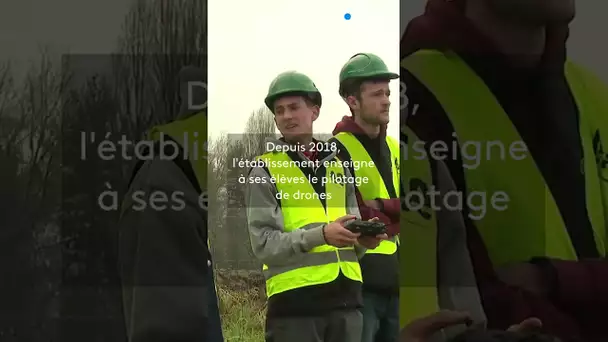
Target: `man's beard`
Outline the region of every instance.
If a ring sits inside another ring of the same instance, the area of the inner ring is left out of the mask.
[[[373,125],[382,125],[387,123],[386,121],[387,119],[382,118],[379,114],[378,116],[374,115],[362,114],[361,117],[362,121],[363,121],[368,124]]]

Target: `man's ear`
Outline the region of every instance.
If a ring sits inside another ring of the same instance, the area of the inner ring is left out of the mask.
[[[354,110],[358,109],[358,102],[356,97],[352,95],[343,98],[346,103],[348,104],[349,108]]]
[[[312,120],[313,122],[317,120],[320,114],[320,107],[316,105],[312,108],[313,113]]]

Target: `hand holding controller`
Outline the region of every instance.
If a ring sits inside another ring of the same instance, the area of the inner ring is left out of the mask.
[[[380,221],[377,217],[376,217],[368,221],[356,220],[350,222],[346,225],[346,229],[350,230],[352,232],[361,235],[357,240],[358,244],[368,249],[373,249],[377,248],[382,241],[388,239],[388,237],[386,233],[387,229],[386,225]]]
[[[377,217],[369,221],[358,220],[354,220],[348,223],[345,227],[352,232],[361,234],[361,236],[365,236],[376,237],[376,236],[386,234],[387,230],[386,225],[382,222],[377,220]]]

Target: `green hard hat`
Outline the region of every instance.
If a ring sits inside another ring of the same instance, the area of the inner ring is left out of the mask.
[[[398,74],[389,71],[386,65],[382,59],[376,55],[371,53],[358,53],[351,57],[342,68],[339,76],[340,88],[340,92],[342,95],[342,86],[345,81],[370,78],[378,78],[380,79],[385,78],[389,80],[399,78]]]
[[[315,84],[309,77],[301,73],[294,71],[288,71],[280,74],[272,81],[269,87],[267,96],[264,101],[267,107],[274,113],[274,101],[282,96],[295,94],[307,96],[316,105],[321,106],[322,102],[322,96]]]

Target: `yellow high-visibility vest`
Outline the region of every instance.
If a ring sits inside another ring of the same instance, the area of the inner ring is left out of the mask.
[[[207,174],[208,156],[207,133],[207,118],[205,112],[201,112],[189,117],[171,122],[166,124],[153,127],[147,134],[147,140],[160,144],[158,150],[154,153],[171,153],[175,153],[179,156],[174,160],[184,172],[191,172],[185,174],[197,191],[204,192],[207,188]],[[124,212],[130,206],[133,201],[131,197],[126,197],[121,206],[121,212]],[[136,164],[132,174],[131,182],[139,170],[146,160],[139,160]],[[177,144],[177,150],[169,149],[165,150],[164,146],[171,145]],[[171,159],[175,155],[161,156],[166,159]],[[182,160],[176,160],[182,158]]]
[[[165,134],[178,143],[183,150],[191,164],[201,189],[207,189],[208,147],[208,135],[207,116],[202,112],[181,120],[176,120],[167,124],[154,127],[149,131],[149,136],[150,140],[159,141]]]
[[[357,187],[363,200],[386,199],[390,198],[387,186],[369,154],[356,136],[348,132],[341,132],[334,136],[346,149],[352,160],[363,163],[361,167],[354,170],[354,176],[367,180]],[[392,172],[392,181],[397,197],[399,197],[400,182],[399,151],[399,142],[387,135],[386,141],[389,148]],[[389,240],[382,241],[378,247],[374,249],[368,249],[365,254],[384,254],[389,255],[397,252],[398,237],[393,237]]]
[[[424,317],[439,311],[437,276],[438,263],[437,258],[437,224],[435,212],[426,208],[407,208],[403,205],[400,220],[400,249],[399,253],[400,263],[400,323],[401,329],[416,319]],[[433,184],[431,166],[428,159],[403,158],[401,165],[401,180],[405,196],[410,191],[424,191],[419,188],[420,183]],[[410,150],[419,139],[404,123],[401,128],[401,135],[408,138],[405,146],[408,150],[405,155],[412,155]]]
[[[153,127],[148,134],[149,139],[155,141],[167,140],[164,136],[169,137],[180,145],[184,153],[184,157],[188,158],[198,182],[199,186],[203,191],[207,190],[208,144],[208,136],[207,116],[201,112],[182,120],[176,120],[167,124]],[[207,242],[210,249],[210,242],[208,237]]]
[[[531,156],[518,160],[508,157],[484,158],[477,168],[465,168],[466,192],[484,191],[488,198],[501,191],[506,193],[510,200],[505,211],[489,207],[483,217],[475,222],[487,248],[491,260],[496,267],[510,263],[527,261],[534,257],[547,257],[568,260],[577,260],[577,255],[553,196]],[[500,142],[508,152],[510,147],[523,141],[510,119],[481,78],[455,53],[422,50],[404,59],[401,65],[418,79],[434,95],[446,112],[454,128],[460,145],[466,142]],[[602,153],[595,153],[593,139],[605,146],[608,132],[608,89],[595,77],[570,61],[565,64],[566,77],[579,111],[580,138],[584,157],[580,170],[585,173],[586,193],[586,205],[597,249],[601,256],[606,256],[606,214],[608,210],[608,202],[604,199],[608,194],[606,182],[608,171],[597,163],[607,157]]]
[[[323,245],[314,248],[305,254],[297,264],[276,266],[270,265],[263,265],[263,271],[266,281],[266,291],[268,297],[287,291],[308,286],[330,283],[336,279],[341,272],[348,278],[355,281],[362,282],[361,270],[356,253],[353,247],[339,248],[328,245]],[[325,206],[319,198],[313,186],[309,181],[297,182],[276,181],[277,191],[289,196],[280,199],[280,203],[283,217],[283,226],[284,232],[288,232],[329,223],[347,214],[346,205],[346,185],[328,181],[325,186]],[[303,171],[292,163],[292,159],[285,152],[268,152],[256,158],[264,161],[270,176],[277,180],[284,179],[307,179]],[[343,176],[345,171],[341,164],[336,161],[326,164],[326,177],[331,180],[331,174],[335,173],[339,178]]]

